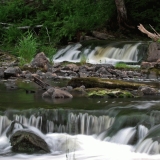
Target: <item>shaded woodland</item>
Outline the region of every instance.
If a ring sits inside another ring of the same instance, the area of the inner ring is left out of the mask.
[[[160,2],[156,0],[91,0],[34,0],[36,1],[28,0],[20,0],[8,1],[0,0],[0,45],[9,44],[16,44],[18,39],[20,39],[25,36],[29,32],[33,34],[40,46],[49,45],[55,47],[59,44],[64,45],[71,41],[76,42],[80,40],[80,36],[85,35],[92,36],[92,31],[98,31],[103,32],[107,34],[113,34],[117,40],[123,35],[128,38],[133,39],[137,36],[145,37],[145,35],[137,30],[137,26],[140,23],[144,25],[148,30],[150,24],[157,30],[159,30],[160,24],[160,16],[159,12]]]

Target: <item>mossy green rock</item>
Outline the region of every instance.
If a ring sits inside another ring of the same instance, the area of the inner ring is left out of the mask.
[[[93,78],[75,78],[71,79],[68,83],[68,85],[75,87],[79,87],[79,86],[83,85],[87,88],[93,88],[97,87],[99,88],[116,89],[137,89],[141,86],[146,85],[144,84],[136,83],[132,82],[128,82],[120,80],[107,79]]]
[[[45,153],[50,152],[50,151],[46,142],[39,136],[32,132],[23,130],[20,130],[16,132],[11,136],[10,140],[12,148],[13,153],[14,152],[29,153]]]
[[[87,91],[86,89],[88,97],[100,97],[104,98],[102,97],[117,98],[129,98],[134,97],[129,91],[117,90],[112,90],[97,88],[96,89],[94,88],[90,89],[87,89]]]

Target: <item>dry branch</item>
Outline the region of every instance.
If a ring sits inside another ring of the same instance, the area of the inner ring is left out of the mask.
[[[37,25],[33,26],[27,26],[17,27],[17,29],[28,29],[32,27],[35,28],[40,28],[44,26],[42,25]],[[12,24],[0,22],[0,25],[3,25],[5,29],[9,29],[11,25],[12,27],[13,25]],[[4,26],[9,26],[7,27]]]
[[[147,34],[147,36],[151,38],[152,40],[157,41],[160,39],[160,35],[156,32],[157,33],[152,33],[145,29],[143,25],[141,23],[138,27],[138,28],[142,33]]]

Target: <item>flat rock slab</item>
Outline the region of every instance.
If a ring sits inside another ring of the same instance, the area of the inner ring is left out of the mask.
[[[69,85],[73,87],[78,87],[83,85],[87,88],[95,88],[97,87],[100,88],[115,89],[119,88],[117,89],[129,89],[133,90],[137,89],[141,86],[145,86],[145,84],[139,83],[130,82],[119,80],[108,79],[92,78],[75,78],[71,79],[68,83],[68,85]]]

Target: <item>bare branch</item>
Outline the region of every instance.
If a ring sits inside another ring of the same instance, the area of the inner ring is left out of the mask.
[[[9,29],[11,25],[12,26],[14,25],[12,24],[0,22],[0,25],[7,26],[9,27],[4,27],[5,29]],[[32,26],[24,26],[20,27],[17,27],[17,29],[27,29],[31,28]],[[33,29],[34,28],[40,28],[44,26],[42,25],[37,25],[33,26]]]
[[[138,28],[142,33],[147,34],[147,36],[154,40],[155,41],[159,40],[160,39],[160,35],[158,34],[152,33],[145,29],[143,25],[141,23],[138,27]]]
[[[149,23],[150,26],[157,35],[160,36],[160,35]]]

